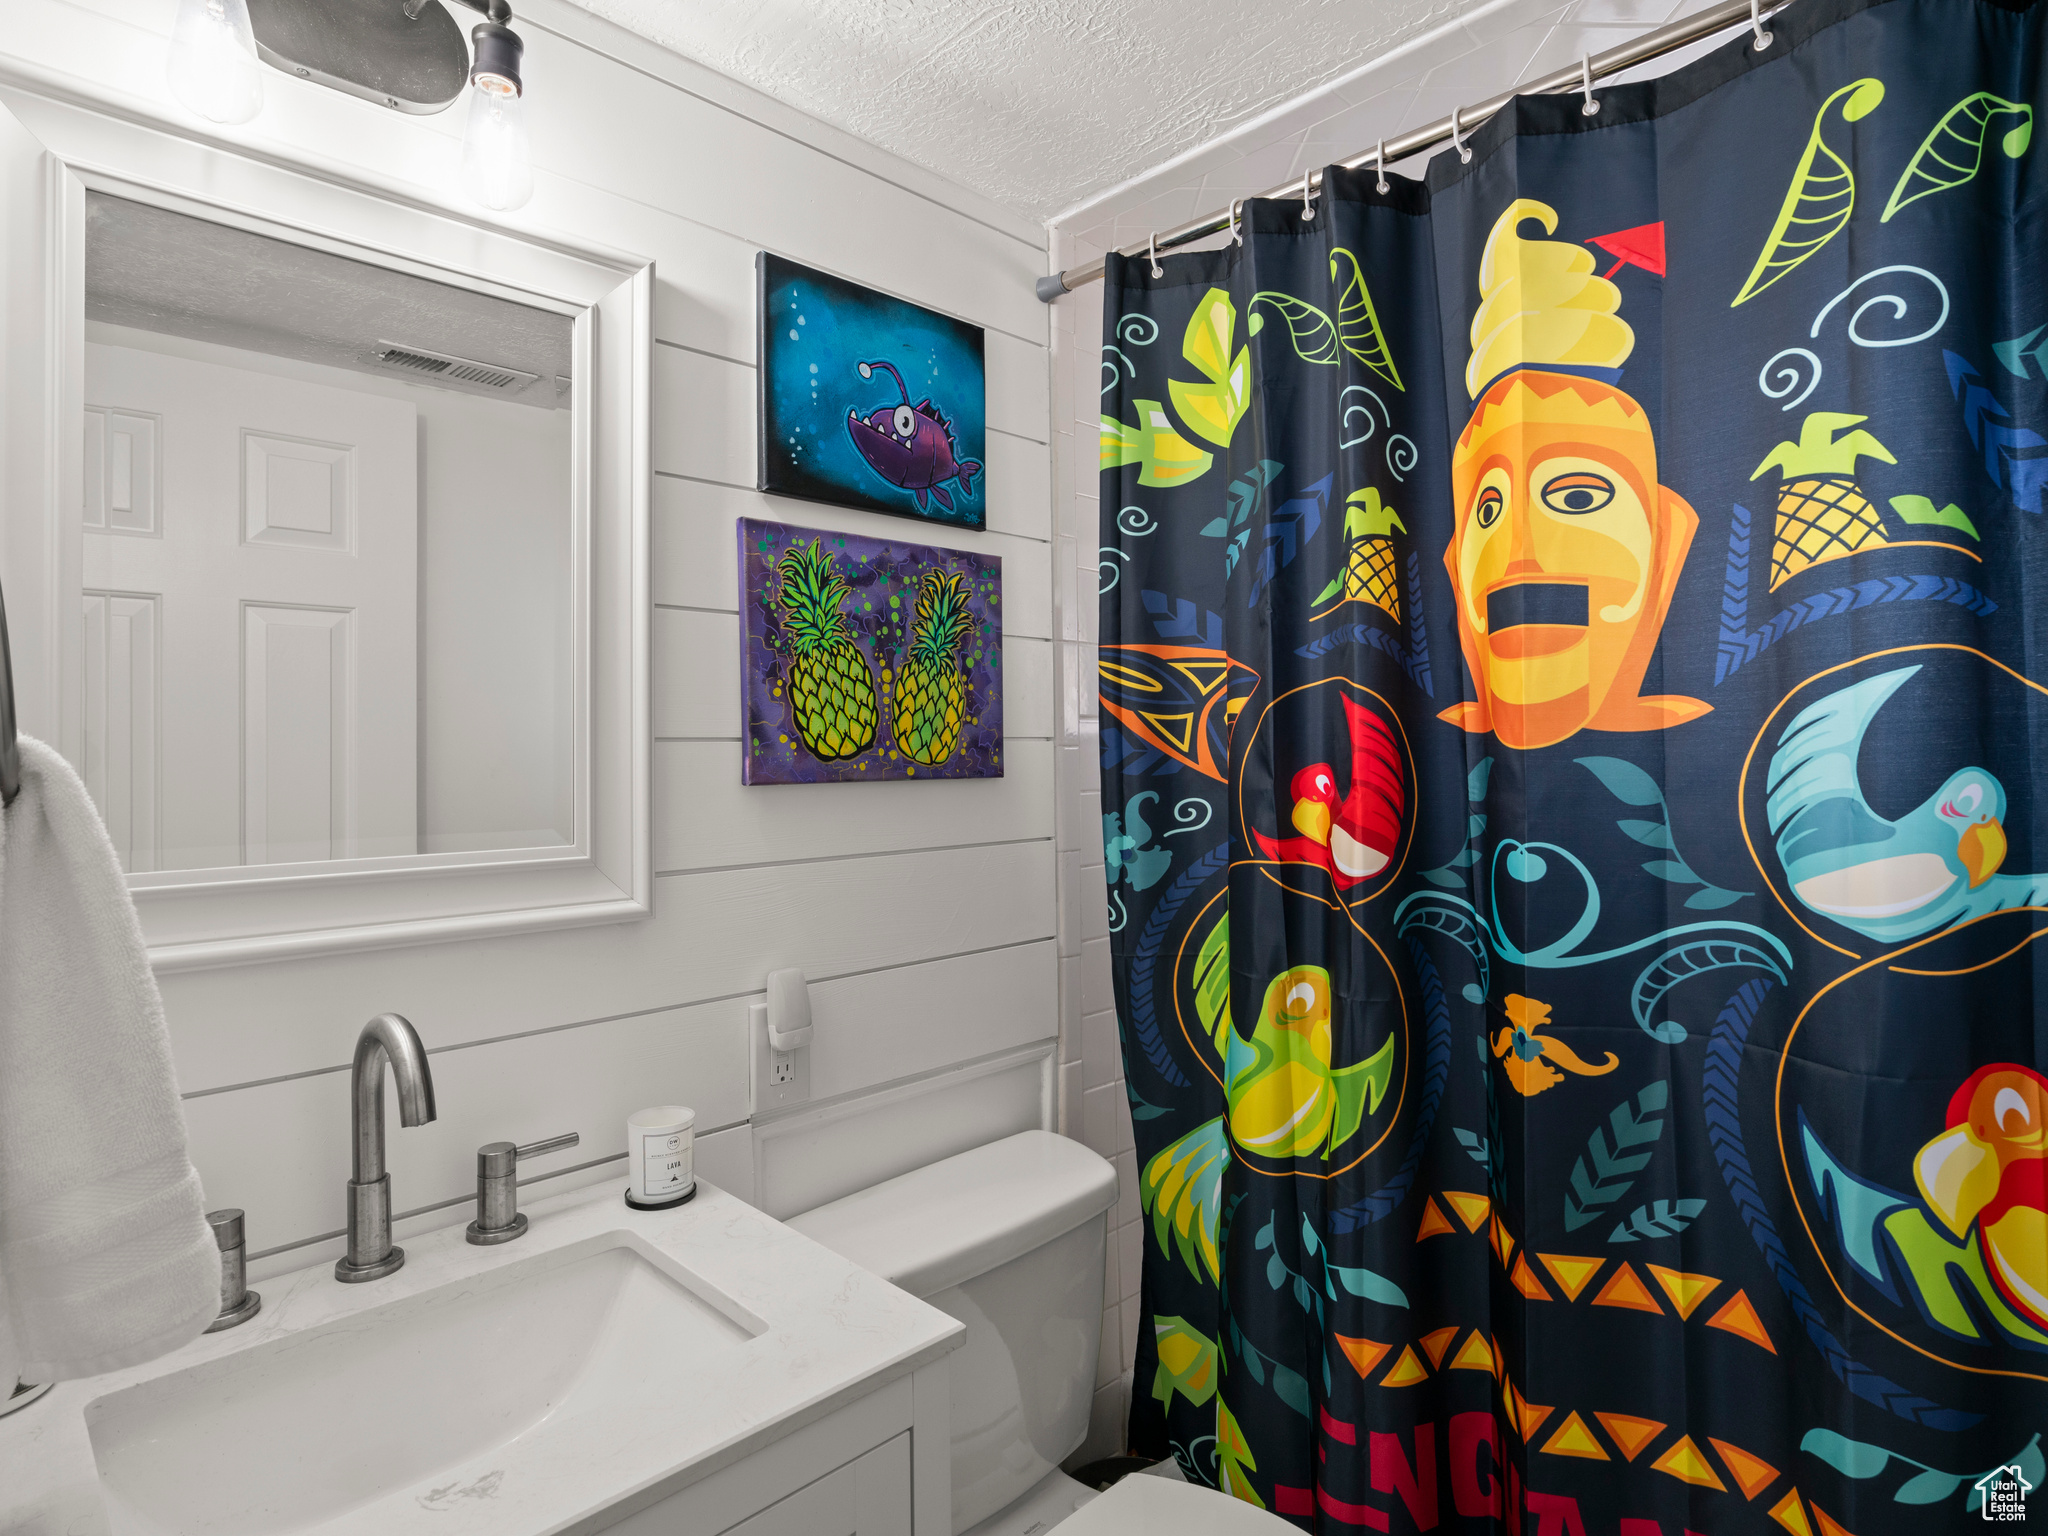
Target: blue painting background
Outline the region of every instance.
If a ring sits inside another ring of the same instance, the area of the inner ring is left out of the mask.
[[[846,419],[849,408],[863,417],[901,402],[894,380],[882,369],[862,380],[856,365],[885,359],[901,372],[912,406],[929,397],[952,430],[955,460],[985,461],[985,375],[981,329],[763,252],[760,259],[760,488],[765,491],[976,529],[984,527],[986,503],[982,474],[965,491],[956,480],[944,484],[955,505],[950,512],[933,498],[921,512],[912,493],[891,484],[866,463],[847,434]]]

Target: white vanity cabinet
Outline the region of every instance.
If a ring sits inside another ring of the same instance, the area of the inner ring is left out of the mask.
[[[894,1536],[911,1531],[910,1438],[906,1432],[796,1492],[731,1529],[726,1536]]]
[[[913,1533],[910,1434],[906,1431],[836,1469],[804,1485],[737,1523],[723,1528],[721,1536],[909,1536]],[[686,1492],[669,1498],[609,1530],[622,1536],[698,1536],[711,1528],[699,1522],[706,1512],[703,1501]]]
[[[948,1536],[951,1509],[945,1361],[940,1360],[804,1427],[752,1455],[665,1496],[651,1489],[654,1500],[615,1523],[590,1526],[611,1536]]]

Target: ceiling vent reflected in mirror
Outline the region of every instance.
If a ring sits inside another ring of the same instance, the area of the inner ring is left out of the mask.
[[[500,399],[550,411],[567,408],[572,402],[554,381],[570,372],[572,326],[564,316],[506,299],[108,194],[87,194],[86,319],[368,374],[398,374],[430,387]]]
[[[432,377],[439,382],[458,382],[478,385],[495,390],[535,383],[539,376],[530,372],[380,340],[377,361],[390,369]]]

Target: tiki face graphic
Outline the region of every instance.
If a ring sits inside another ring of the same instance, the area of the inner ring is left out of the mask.
[[[1507,746],[1524,749],[1554,744],[1585,728],[1629,731],[1664,728],[1707,711],[1697,700],[1639,697],[1642,682],[1698,519],[1682,498],[1658,483],[1656,447],[1649,421],[1636,400],[1595,373],[1615,374],[1634,340],[1616,314],[1620,291],[1593,274],[1590,254],[1559,242],[1522,240],[1513,230],[1526,217],[1556,224],[1551,209],[1525,200],[1510,206],[1495,226],[1480,273],[1485,299],[1473,324],[1474,350],[1467,377],[1477,403],[1453,453],[1453,487],[1458,516],[1444,559],[1457,595],[1460,640],[1478,697],[1443,714],[1467,730],[1492,732]]]
[[[1490,386],[1453,453],[1453,487],[1459,517],[1445,559],[1457,596],[1461,643],[1479,690],[1477,707],[1505,745],[1521,748],[1549,745],[1585,728],[1639,730],[1677,723],[1668,709],[1639,700],[1637,694],[1698,518],[1680,497],[1658,484],[1654,438],[1637,402],[1610,384],[1571,375],[1519,370]]]

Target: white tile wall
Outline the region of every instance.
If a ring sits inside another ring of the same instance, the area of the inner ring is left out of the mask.
[[[1137,1196],[1137,1174],[1110,972],[1102,845],[1095,688],[1097,472],[1095,404],[1099,396],[1100,288],[1090,287],[1054,306],[1052,383],[1055,538],[1055,678],[1063,695],[1054,705],[1060,728],[1057,775],[1061,892],[1063,1094],[1068,1095],[1065,1129],[1119,1167],[1119,1199],[1110,1217],[1102,1334],[1089,1436],[1070,1466],[1122,1452],[1136,1334],[1144,1241]],[[1198,212],[1199,184],[1188,184],[1145,218],[1178,223]],[[1063,265],[1100,253],[1100,243],[1081,245],[1055,230],[1055,250],[1075,251]]]
[[[596,19],[564,0],[521,0],[538,190],[530,206],[503,221],[538,238],[639,254],[655,261],[654,500],[655,916],[641,923],[168,976],[164,988],[195,1155],[210,1204],[246,1207],[251,1245],[271,1272],[318,1259],[340,1221],[348,1161],[346,1062],[362,1020],[385,1009],[407,1014],[430,1046],[442,1118],[389,1136],[401,1230],[465,1219],[478,1142],[580,1131],[555,1185],[617,1175],[627,1109],[673,1099],[698,1107],[704,1176],[754,1197],[745,1007],[770,967],[802,965],[816,986],[815,1092],[841,1096],[1053,1038],[1063,989],[1084,995],[1056,955],[1055,707],[1046,313],[1030,292],[1044,252],[1040,227]],[[761,497],[754,485],[754,254],[764,247],[927,304],[987,328],[987,533],[929,536],[1003,557],[1009,759],[1003,779],[742,790],[739,779],[734,518],[753,514],[849,532],[912,534],[906,521]],[[197,130],[165,87],[166,46],[177,0],[8,0],[0,47],[0,94],[33,128],[66,112],[34,93],[79,101],[186,136]],[[462,113],[411,118],[269,71],[264,111],[245,128],[205,129],[207,139],[472,217],[453,197]]]
[[[1097,1395],[1088,1441],[1069,1465],[1121,1452],[1130,1397],[1143,1264],[1162,1261],[1138,1206],[1129,1103],[1123,1080],[1105,934],[1094,704],[1101,286],[1091,283],[1055,303],[1051,340],[1055,665],[1059,840],[1063,1127],[1117,1164],[1122,1185],[1110,1235],[1116,1258],[1108,1278]],[[1706,4],[1701,0],[1497,0],[1375,61],[1053,221],[1047,235],[1052,268],[1070,268],[1310,171],[1368,150],[1379,139],[1444,118],[1452,111],[1568,65]],[[1658,75],[1717,45],[1709,42],[1642,67],[1624,79]],[[1390,168],[1419,175],[1426,156]]]

